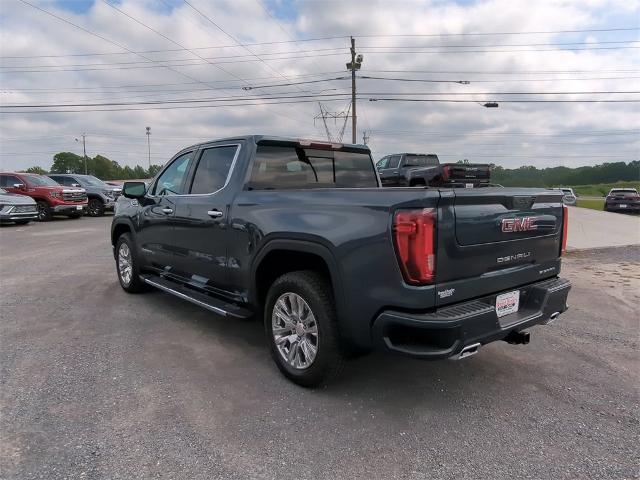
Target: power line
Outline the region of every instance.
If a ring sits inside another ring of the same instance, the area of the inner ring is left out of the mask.
[[[640,30],[637,26],[633,27],[612,28],[602,29],[590,29],[568,30],[538,31],[529,31],[525,32],[521,31],[503,32],[484,32],[452,33],[415,34],[372,34],[368,35],[364,34],[358,35],[356,36],[364,38],[389,37],[438,37],[461,36],[480,36],[503,35],[523,35],[546,34],[575,33],[602,32],[629,31],[636,31]]]
[[[636,103],[640,102],[640,99],[627,99],[621,100],[601,99],[603,100],[595,99],[573,100],[559,100],[500,100],[500,103]],[[478,100],[443,99],[419,99],[397,98],[369,98],[369,102],[388,101],[411,102],[430,102],[453,103],[478,103]]]
[[[417,37],[485,36],[500,35],[523,35],[546,34],[575,33],[606,32],[631,31],[638,31],[639,27],[631,27],[629,28],[600,29],[564,30],[547,31],[509,32],[489,32],[467,33],[445,33],[423,34],[381,34],[353,35],[358,37],[367,38]],[[349,35],[342,35],[338,36],[331,36],[264,42],[247,42],[234,45],[222,45],[190,48],[193,50],[222,49],[229,48],[235,48],[241,46],[258,46],[282,44],[323,41],[332,40],[341,40],[349,38]],[[72,57],[116,55],[159,53],[178,52],[184,49],[160,49],[158,50],[147,50],[131,52],[99,52],[72,54],[56,55],[32,55],[2,56],[3,59],[55,58]]]
[[[44,13],[78,29],[115,46],[132,54],[135,54],[148,61],[157,63],[156,61],[144,55],[137,53],[122,45],[101,35],[91,31],[66,19],[40,7],[25,0],[19,0],[20,2]],[[193,81],[206,84],[191,76],[177,70],[176,70],[170,66],[161,66],[170,70]]]

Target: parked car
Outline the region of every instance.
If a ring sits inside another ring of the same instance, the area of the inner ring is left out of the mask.
[[[572,188],[566,187],[559,187],[559,188],[563,193],[564,194],[563,199],[563,203],[566,205],[575,206],[577,202],[577,198]]]
[[[637,189],[631,188],[612,188],[605,199],[604,211],[621,211],[640,212],[640,196],[638,193]]]
[[[142,182],[125,182],[110,232],[119,283],[125,291],[133,293],[154,287],[224,316],[225,321],[262,315],[272,357],[283,374],[296,383],[311,387],[336,375],[348,355],[379,348],[421,359],[463,358],[475,354],[481,346],[500,339],[514,344],[529,343],[529,327],[554,321],[565,310],[570,283],[558,276],[566,243],[568,217],[559,190],[511,188],[455,189],[381,188],[367,146],[345,145],[263,136],[246,136],[208,142],[186,148],[173,157],[148,186]]]
[[[81,187],[86,190],[88,198],[88,203],[87,214],[93,217],[102,216],[105,211],[113,211],[117,200],[121,193],[121,187],[112,186],[92,175],[68,174],[48,174],[49,177],[62,185],[73,187]]]
[[[87,208],[87,195],[85,189],[64,187],[48,177],[43,175],[11,172],[12,173],[0,173],[0,187],[11,193],[15,193],[28,196],[36,201],[38,210],[38,221],[48,221],[55,215],[62,215],[72,218],[80,218]]]
[[[441,164],[436,154],[430,154],[401,153],[386,156],[379,160],[376,164],[383,187],[407,186],[456,187],[467,187],[482,186],[490,182],[490,166],[486,164],[476,164],[454,163]]]
[[[25,195],[10,193],[2,188],[0,188],[0,223],[13,223],[22,225],[27,224],[32,220],[37,219],[38,215],[36,202],[32,198]]]

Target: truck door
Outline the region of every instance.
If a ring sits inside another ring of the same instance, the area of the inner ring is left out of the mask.
[[[379,174],[381,182],[383,186],[398,186],[402,185],[401,180],[400,170],[399,166],[400,166],[401,155],[392,155],[388,157],[388,162],[379,168]]]
[[[228,285],[228,269],[234,266],[228,264],[227,248],[229,239],[230,223],[229,212],[234,195],[231,188],[226,188],[241,145],[227,143],[203,147],[198,153],[190,174],[185,195],[176,198],[174,223],[175,249],[175,270],[187,281],[197,287],[220,294],[224,294]]]
[[[175,216],[176,204],[176,199],[185,192],[187,174],[194,152],[190,151],[182,153],[169,164],[155,182],[150,186],[148,195],[140,201],[140,222],[137,237],[142,252],[148,264],[164,270],[172,266],[174,262],[175,240],[173,220]]]

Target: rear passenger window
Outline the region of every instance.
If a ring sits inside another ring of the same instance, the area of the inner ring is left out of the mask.
[[[191,188],[190,193],[195,194],[205,194],[215,192],[223,187],[229,174],[238,146],[234,145],[233,146],[215,147],[204,150],[197,165]]]
[[[290,189],[332,187],[354,188],[377,187],[377,179],[369,153],[344,152],[328,150],[306,149],[290,146],[268,146],[260,145],[258,147],[248,187],[252,189]]]

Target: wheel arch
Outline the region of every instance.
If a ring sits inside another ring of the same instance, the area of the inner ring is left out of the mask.
[[[330,283],[338,316],[343,309],[343,304],[341,282],[341,277],[337,261],[329,248],[321,243],[310,240],[286,239],[274,239],[267,242],[257,253],[252,264],[251,273],[250,303],[261,308],[264,304],[269,288],[276,279],[283,274],[292,271],[308,269],[318,271],[327,277]]]

